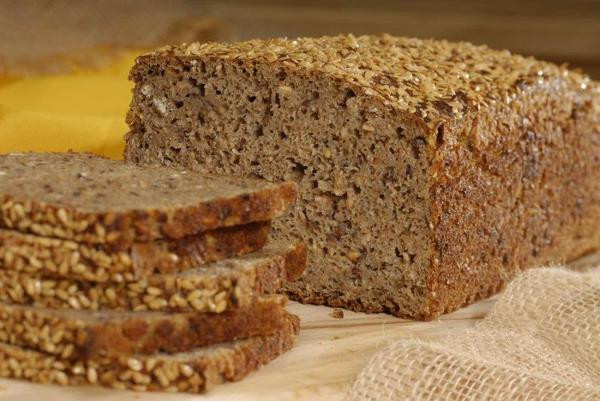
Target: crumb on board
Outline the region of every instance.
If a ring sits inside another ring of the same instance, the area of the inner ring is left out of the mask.
[[[338,308],[334,308],[330,313],[331,318],[340,319],[344,318],[344,313],[342,309]]]

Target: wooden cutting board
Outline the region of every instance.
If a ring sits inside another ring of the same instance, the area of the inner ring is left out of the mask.
[[[300,401],[317,400],[332,401],[341,400],[348,386],[373,354],[392,341],[407,337],[434,338],[446,335],[471,327],[489,311],[497,297],[493,297],[457,311],[432,322],[419,322],[404,320],[381,314],[370,315],[345,311],[343,319],[336,319],[330,316],[332,308],[293,303],[288,307],[290,311],[299,315],[302,321],[301,335],[294,349],[240,382],[220,386],[203,396],[186,394],[144,393],[123,392],[91,387],[74,387],[68,388],[31,384],[26,382],[10,380],[0,380],[0,401],[72,401],[84,399],[98,401],[127,401],[131,400],[148,401],[219,400],[234,401]],[[572,267],[583,269],[600,265],[600,253],[580,259]]]

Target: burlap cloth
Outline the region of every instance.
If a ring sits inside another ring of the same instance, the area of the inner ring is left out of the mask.
[[[352,385],[346,396],[347,401],[375,400],[600,400],[600,267],[582,273],[559,268],[534,269],[521,274],[501,296],[488,315],[473,328],[436,341],[403,340],[392,344],[374,356]]]

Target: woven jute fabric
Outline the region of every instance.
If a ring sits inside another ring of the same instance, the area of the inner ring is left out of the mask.
[[[600,400],[600,267],[583,272],[570,271],[563,268],[546,268],[530,270],[522,274],[510,284],[485,318],[474,327],[437,340],[423,341],[412,339],[395,342],[376,354],[357,378],[346,395],[347,401],[421,400]]]

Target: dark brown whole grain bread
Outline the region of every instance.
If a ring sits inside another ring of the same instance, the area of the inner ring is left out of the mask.
[[[227,310],[250,306],[255,300],[256,296],[273,293],[281,289],[285,283],[301,275],[306,264],[306,248],[299,244],[282,244],[272,243],[257,252],[208,264],[203,266],[175,273],[156,274],[141,278],[134,282],[92,282],[50,277],[40,273],[28,273],[12,270],[0,269],[0,302],[37,306],[41,307],[92,310],[109,309],[123,311],[203,312],[222,313]]]
[[[103,244],[122,249],[136,242],[145,242],[163,238],[177,239],[213,229],[269,220],[282,214],[293,202],[296,190],[295,183],[276,184],[257,180],[205,175],[184,170],[150,166],[144,168],[89,154],[73,153],[23,153],[0,155],[0,226],[43,236],[69,239],[84,243]]]
[[[69,361],[53,355],[0,342],[0,377],[22,379],[45,384],[73,385],[96,384],[117,389],[127,389],[137,391],[161,391],[198,393],[206,391],[218,384],[229,381],[238,381],[291,348],[299,328],[299,322],[296,316],[288,314],[287,321],[281,330],[269,336],[255,337],[244,340],[198,348],[177,354],[162,354],[95,358],[85,361]]]
[[[296,181],[301,191],[293,213],[273,224],[277,239],[300,238],[310,246],[311,262],[302,278],[286,286],[290,296],[301,301],[326,304],[369,312],[384,312],[427,320],[496,292],[522,269],[573,258],[600,246],[600,88],[585,75],[552,64],[473,44],[379,36],[344,36],[167,47],[138,58],[130,76],[136,85],[129,115],[126,160],[137,163],[160,163],[213,173]]]
[[[286,323],[287,315],[284,309],[286,298],[280,295],[257,298],[251,305],[218,314],[190,312],[183,313],[147,312],[129,312],[102,310],[94,312],[63,309],[52,309],[0,303],[0,342],[29,348],[58,356],[62,359],[75,360],[102,356],[115,357],[122,355],[165,353],[182,352],[194,348],[258,336],[270,335],[282,330]]]
[[[42,274],[48,277],[59,277],[97,282],[131,282],[152,274],[171,273],[256,251],[262,248],[266,243],[270,229],[270,222],[258,222],[243,225],[216,229],[174,240],[157,240],[141,243],[134,243],[128,248],[116,252],[99,245],[90,245],[67,240],[26,234],[13,230],[0,229],[0,269],[13,270],[27,273]]]

